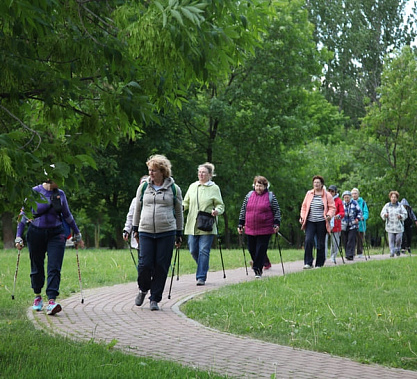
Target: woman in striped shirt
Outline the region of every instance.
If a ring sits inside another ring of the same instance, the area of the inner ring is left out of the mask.
[[[324,178],[316,174],[313,178],[313,189],[308,191],[305,196],[301,209],[300,216],[301,229],[305,231],[305,240],[304,269],[309,269],[313,267],[313,247],[315,243],[315,238],[317,241],[317,248],[316,267],[322,267],[325,262],[325,242],[326,234],[331,232],[330,220],[335,215],[335,204],[332,195],[324,189]]]

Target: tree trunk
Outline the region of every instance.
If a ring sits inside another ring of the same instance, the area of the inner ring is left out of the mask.
[[[14,241],[15,237],[13,231],[13,214],[10,212],[6,212],[1,215],[2,228],[3,240],[3,248],[6,249],[14,248]]]

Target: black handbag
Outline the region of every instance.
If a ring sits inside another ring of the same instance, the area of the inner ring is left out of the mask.
[[[199,230],[206,231],[211,231],[213,230],[214,218],[210,213],[202,211],[198,211],[197,218],[197,227]]]
[[[197,228],[200,230],[210,232],[213,230],[213,225],[215,220],[214,216],[210,213],[203,211],[199,210],[197,216],[196,223],[197,221]],[[197,205],[199,209],[198,192],[198,187],[197,189]]]

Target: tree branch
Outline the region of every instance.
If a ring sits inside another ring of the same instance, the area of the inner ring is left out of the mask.
[[[8,115],[17,121],[22,125],[22,127],[26,129],[32,133],[32,136],[28,142],[24,145],[19,148],[22,149],[29,145],[33,139],[34,135],[35,135],[38,137],[39,141],[35,149],[35,151],[38,149],[42,141],[41,137],[38,132],[28,127],[25,123],[12,113],[6,108],[2,105],[0,103],[0,108],[5,111]]]

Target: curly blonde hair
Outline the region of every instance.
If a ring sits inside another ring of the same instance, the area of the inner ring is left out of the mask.
[[[146,164],[148,168],[152,168],[160,170],[162,173],[164,178],[167,178],[171,176],[171,163],[164,155],[157,154],[150,156],[147,161]]]

